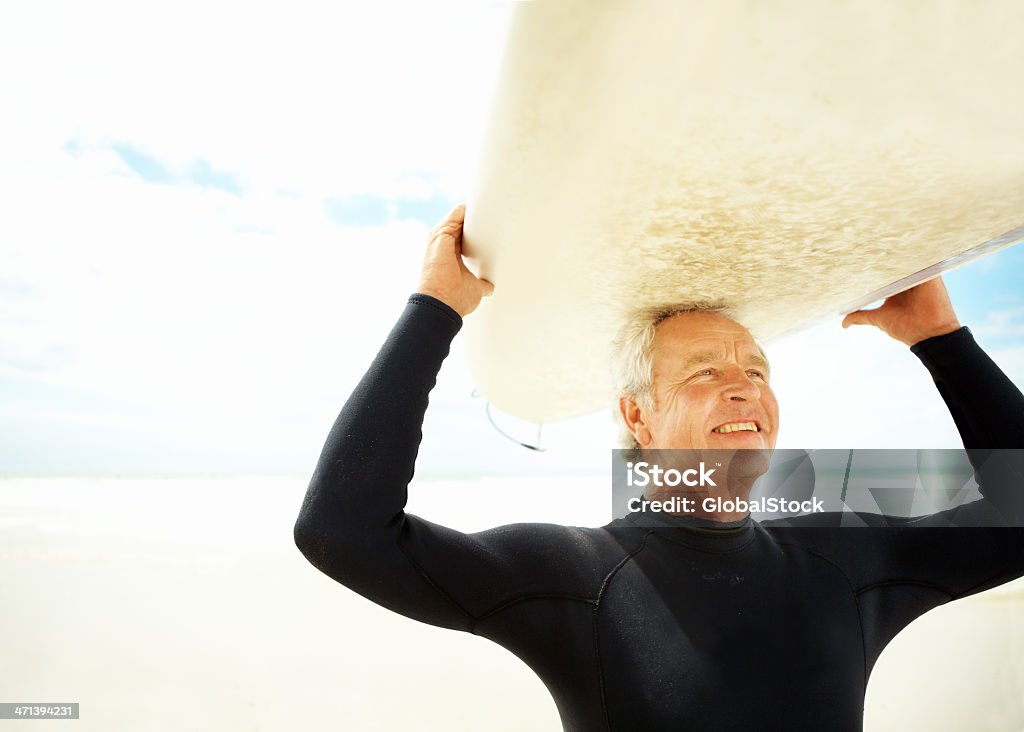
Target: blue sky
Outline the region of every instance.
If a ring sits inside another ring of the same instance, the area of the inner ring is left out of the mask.
[[[497,70],[508,7],[505,3],[405,5],[401,24],[383,7],[303,3],[289,10],[247,9],[244,34],[231,7],[186,3],[161,13],[116,4],[20,3],[0,9],[0,89],[5,100],[0,155],[0,474],[139,474],[310,473],[330,424],[413,290],[428,230],[471,189]],[[836,321],[768,345],[784,418],[780,447],[956,447],[956,433],[925,371],[905,349],[866,329],[842,332]],[[614,431],[607,413],[544,427],[542,455],[521,449],[490,428],[468,374],[458,338],[430,402],[419,474],[603,472]],[[945,277],[962,320],[1017,383],[1024,383],[1024,247],[1016,246],[955,270]],[[536,427],[499,414],[502,427],[529,442]]]

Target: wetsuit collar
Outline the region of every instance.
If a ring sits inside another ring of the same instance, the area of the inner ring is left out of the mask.
[[[718,553],[738,551],[748,545],[754,538],[754,528],[756,524],[749,514],[743,520],[720,522],[696,516],[676,515],[658,512],[645,514],[631,513],[627,517],[613,521],[612,526],[629,526],[646,527],[669,541],[700,550]]]
[[[679,528],[687,528],[708,531],[720,531],[724,533],[737,533],[752,525],[752,520],[749,513],[742,519],[731,521],[717,521],[698,516],[688,515],[678,515],[662,512],[635,512],[628,515],[622,520],[628,525],[640,525],[652,527]]]

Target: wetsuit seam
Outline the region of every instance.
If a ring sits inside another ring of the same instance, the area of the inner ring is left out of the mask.
[[[874,590],[891,586],[915,586],[933,590],[953,598],[956,596],[946,588],[936,584],[917,580],[891,579],[887,579],[864,586],[856,591],[857,596]]]
[[[840,573],[847,583],[851,592],[851,597],[858,616],[858,623],[861,634],[864,688],[867,688],[869,677],[868,659],[865,626],[860,604],[859,591],[854,583],[844,569],[837,563],[828,557],[801,544],[780,540],[775,540],[776,544],[795,547],[827,563]]]
[[[431,587],[442,597],[468,618],[467,628],[468,632],[475,634],[475,626],[478,619],[471,613],[463,607],[436,582],[430,576],[424,569],[406,550],[402,545],[401,540],[397,542],[398,548],[408,561]]]
[[[433,309],[442,314],[450,321],[455,324],[462,325],[461,319],[457,320],[453,314],[439,305],[429,300],[418,298],[414,296],[410,296],[408,303],[421,304]]]
[[[592,616],[592,635],[594,647],[594,651],[602,708],[606,729],[611,732],[611,726],[605,688],[605,680],[601,659],[599,637],[599,620],[600,604],[607,588],[615,574],[645,548],[649,537],[655,530],[646,531],[639,544],[618,562],[609,572],[603,580],[594,605]]]
[[[492,609],[485,612],[475,618],[476,622],[480,622],[502,612],[510,607],[525,601],[544,599],[550,599],[574,601],[581,602],[592,606],[596,605],[597,600],[589,598],[566,594],[552,593],[533,593],[513,598]]]
[[[974,592],[976,588],[980,587],[992,581],[993,578],[1006,574],[1008,568],[1004,566],[1002,570],[992,575],[962,591],[961,593],[951,595],[952,600],[956,600]]]
[[[952,591],[948,588],[938,584],[918,580],[904,579],[886,579],[865,586],[857,591],[857,595],[877,588],[895,585],[917,586],[927,588],[949,596],[951,600],[957,600],[972,593],[978,588],[990,582],[995,578],[1004,575],[1010,568],[1005,566],[998,571],[958,593]]]

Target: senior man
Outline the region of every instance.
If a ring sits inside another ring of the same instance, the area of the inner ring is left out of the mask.
[[[597,529],[521,523],[467,535],[403,512],[430,392],[454,335],[493,285],[475,277],[460,258],[464,206],[458,206],[431,234],[419,288],[341,412],[326,441],[295,527],[295,542],[314,567],[385,608],[427,623],[482,635],[504,646],[530,665],[552,692],[565,730],[860,730],[868,674],[883,648],[900,630],[929,609],[1024,575],[1024,536],[1016,528],[945,528],[949,515],[919,518],[915,527],[889,527],[885,516],[864,516],[875,527],[850,530],[766,525],[746,515],[647,515],[643,525],[631,516]],[[774,448],[779,412],[769,384],[767,361],[746,329],[718,312],[690,312],[651,317],[631,339],[650,360],[649,379],[641,363],[619,401],[625,426],[640,448]],[[938,280],[889,299],[877,310],[852,314],[843,324],[871,323],[909,346],[931,372],[968,448],[1014,448],[1024,439],[1024,397],[960,326]],[[982,485],[983,498],[959,514],[967,523],[1020,525],[1022,485]]]

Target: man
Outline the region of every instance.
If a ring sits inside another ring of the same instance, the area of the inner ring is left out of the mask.
[[[597,529],[524,523],[467,535],[404,513],[407,485],[412,477],[428,395],[462,321],[493,288],[470,272],[460,257],[464,206],[458,206],[432,234],[417,292],[338,418],[327,439],[295,527],[295,543],[316,568],[379,604],[422,622],[475,633],[505,646],[532,667],[552,692],[565,730],[680,730],[861,729],[864,694],[872,664],[894,634],[930,608],[1024,576],[1024,535],[1014,528],[930,528],[927,516],[920,527],[893,529],[878,515],[878,527],[852,530],[761,525],[748,515],[674,516],[654,513],[643,526],[630,517]],[[774,447],[779,417],[759,350],[743,327],[715,313],[673,316],[654,326],[651,402],[637,391],[620,402],[625,422],[641,447]],[[909,345],[931,371],[969,448],[1016,448],[1024,437],[1024,398],[957,323],[940,282],[891,298],[879,310],[852,314],[843,324],[871,323]],[[1022,522],[1021,484],[987,486],[971,518],[984,525]],[[756,430],[723,431],[722,425],[752,423]]]

